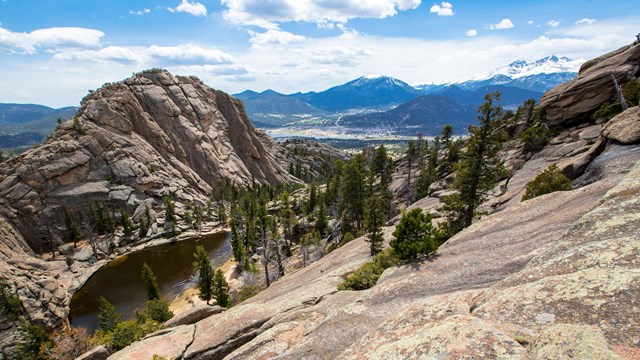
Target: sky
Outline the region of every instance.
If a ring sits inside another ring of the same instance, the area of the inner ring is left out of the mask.
[[[553,55],[586,60],[631,43],[640,29],[640,6],[634,1],[549,1],[545,0],[491,1],[478,0],[434,2],[417,0],[99,0],[0,0],[0,102],[36,103],[54,107],[77,105],[83,96],[107,82],[118,81],[146,68],[164,68],[178,75],[196,75],[211,87],[235,94],[248,89],[259,91],[270,89],[284,93],[320,91],[365,75],[379,74],[395,77],[413,85],[421,84],[463,81],[519,59],[534,60]]]

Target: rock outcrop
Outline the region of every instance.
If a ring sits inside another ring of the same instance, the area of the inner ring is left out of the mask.
[[[540,101],[540,105],[545,112],[547,124],[552,126],[564,124],[568,124],[588,121],[590,116],[604,103],[614,98],[615,93],[612,75],[617,80],[618,84],[622,86],[632,79],[640,76],[640,44],[632,44],[587,62],[582,65],[577,78],[556,87],[545,94]]]
[[[623,144],[635,144],[640,143],[640,107],[636,106],[628,109],[622,113],[616,116],[606,123],[602,131],[604,137],[608,139],[616,141]]]
[[[248,185],[253,182],[275,184],[284,181],[295,181],[271,154],[279,146],[266,136],[259,136],[247,117],[241,102],[225,93],[210,88],[194,77],[175,77],[165,71],[145,71],[121,82],[106,85],[87,96],[74,119],[60,125],[44,145],[0,165],[0,213],[20,231],[33,250],[40,253],[44,247],[50,249],[60,245],[65,228],[63,208],[80,218],[87,217],[90,202],[108,202],[113,209],[126,208],[131,214],[141,202],[149,198],[160,199],[165,193],[171,193],[177,201],[205,204],[216,180],[226,178],[239,185]]]
[[[613,168],[592,167],[583,176],[591,176],[589,184],[574,190],[550,194],[521,203],[504,203],[503,209],[479,221],[444,244],[433,257],[422,262],[388,269],[372,289],[356,292],[335,290],[344,276],[366,261],[368,248],[363,238],[354,240],[301,271],[286,276],[255,297],[237,306],[196,323],[194,341],[182,344],[186,350],[169,354],[184,359],[224,358],[229,359],[259,358],[304,359],[342,358],[349,359],[432,358],[564,358],[585,353],[613,359],[629,354],[637,355],[640,315],[635,301],[640,294],[639,274],[640,250],[637,234],[640,204],[636,195],[640,190],[640,163],[629,173],[637,159],[637,147],[615,145],[605,150],[595,159],[615,157],[622,160]],[[125,353],[147,358],[154,354],[154,348],[142,342],[125,349]],[[165,334],[166,342],[178,338],[178,329]],[[384,229],[387,240],[394,228]]]

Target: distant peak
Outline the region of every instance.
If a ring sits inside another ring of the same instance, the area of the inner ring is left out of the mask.
[[[564,56],[560,57],[556,55],[550,55],[543,58],[533,61],[521,59],[514,61],[508,65],[499,68],[492,71],[474,76],[473,80],[483,80],[501,76],[506,76],[515,79],[522,77],[534,75],[559,73],[568,72],[573,72],[577,73],[581,65],[585,61],[582,59],[574,60]]]

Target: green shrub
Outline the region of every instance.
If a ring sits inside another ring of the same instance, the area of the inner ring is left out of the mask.
[[[132,343],[140,339],[145,335],[143,329],[142,325],[135,321],[125,321],[117,324],[116,327],[105,335],[105,338],[108,343],[111,344],[112,349],[116,351],[120,350],[126,347]]]
[[[434,239],[435,231],[431,223],[432,219],[430,214],[424,214],[421,208],[415,208],[403,215],[393,234],[395,239],[391,240],[390,245],[396,255],[403,260],[409,260],[417,258],[420,254],[427,254],[437,249],[438,245]]]
[[[260,291],[258,287],[251,285],[244,285],[235,295],[234,303],[237,304],[254,296],[258,294]]]
[[[342,283],[338,285],[338,290],[364,290],[373,287],[377,282],[379,278],[387,268],[401,264],[401,260],[397,257],[391,249],[387,249],[374,257],[371,261],[364,264],[353,273],[346,278]]]
[[[560,171],[555,164],[549,167],[535,177],[532,181],[527,184],[525,193],[521,201],[523,201],[534,198],[538,196],[550,193],[557,191],[570,190],[572,189],[572,181]]]
[[[149,321],[154,321],[159,323],[163,323],[172,318],[174,315],[172,311],[169,308],[167,301],[163,299],[154,299],[146,302],[145,307],[140,311],[136,311],[136,317],[139,323],[145,323]]]
[[[618,114],[622,112],[622,108],[618,101],[612,101],[604,103],[594,114],[593,117],[596,119],[602,119],[609,120]]]
[[[541,125],[536,125],[538,126],[533,126],[518,134],[518,138],[522,140],[524,144],[524,151],[528,152],[538,151],[545,147],[549,141],[550,134],[550,130],[545,126]]]
[[[640,80],[634,78],[624,86],[623,95],[629,106],[634,106],[639,105],[640,101]]]

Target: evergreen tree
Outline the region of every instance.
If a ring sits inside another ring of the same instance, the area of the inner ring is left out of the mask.
[[[379,180],[380,187],[386,188],[391,183],[392,179],[392,159],[388,154],[386,149],[384,145],[380,145],[377,150],[372,160],[371,169],[372,176],[377,176]]]
[[[418,154],[417,149],[416,143],[410,139],[407,144],[408,146],[406,154],[407,168],[407,190],[409,195],[408,200],[409,203],[413,201],[414,195],[414,190],[411,183],[411,179],[413,170],[413,165],[415,161]]]
[[[238,229],[238,225],[236,221],[231,221],[231,238],[230,243],[232,247],[233,255],[236,261],[236,264],[241,268],[243,268],[244,261],[246,256],[245,249],[242,243]],[[247,268],[243,270],[248,270]]]
[[[157,283],[157,280],[151,268],[145,263],[143,263],[141,275],[146,288],[147,294],[147,299],[149,300],[160,299],[160,289]]]
[[[170,222],[172,227],[172,231],[175,236],[176,232],[175,230],[176,222],[175,204],[170,194],[165,194],[163,197],[163,201],[165,213],[165,221]]]
[[[348,162],[344,168],[343,177],[341,187],[341,207],[343,215],[342,217],[343,231],[350,231],[349,227],[344,225],[349,225],[354,224],[357,232],[362,228],[362,223],[364,215],[364,206],[367,193],[366,188],[368,173],[366,160],[362,154],[358,154]]]
[[[264,202],[259,205],[257,214],[258,226],[260,236],[262,244],[263,254],[263,266],[265,278],[266,286],[268,287],[270,286],[270,282],[268,265],[269,261],[268,252],[269,239],[268,234],[268,213],[266,208],[266,204]]]
[[[119,212],[120,212],[120,218],[121,224],[123,228],[124,234],[129,237],[132,233],[133,225],[129,216],[129,215],[125,209],[121,208]]]
[[[367,235],[367,241],[370,245],[370,252],[372,257],[381,251],[384,239],[382,235],[382,227],[386,218],[386,208],[385,199],[380,196],[375,195],[368,198],[366,202],[364,224]]]
[[[117,324],[121,321],[121,314],[117,312],[117,310],[104,296],[100,296],[99,300],[100,304],[98,310],[98,316],[100,329],[104,331],[104,332],[108,332],[115,328]]]
[[[327,231],[328,226],[328,222],[325,211],[326,206],[324,200],[323,200],[318,203],[320,204],[319,205],[318,210],[316,215],[315,226],[316,230],[322,235],[326,233]]]
[[[218,217],[218,221],[222,224],[226,223],[227,221],[227,219],[226,210],[223,202],[220,202],[218,206],[218,210],[217,213]]]
[[[222,271],[223,270],[217,269],[214,274],[213,281],[213,296],[216,300],[217,304],[222,307],[228,308],[231,304],[229,293],[229,287]]]
[[[441,139],[443,147],[448,147],[451,143],[452,142],[453,130],[452,125],[448,124],[443,127],[441,135],[442,135]]]
[[[24,360],[47,360],[46,356],[40,352],[40,349],[48,344],[51,344],[52,340],[48,332],[41,326],[37,324],[33,324],[23,319],[22,319],[19,326],[19,330],[21,337],[17,344],[17,359]]]
[[[164,299],[156,299],[152,300],[148,300],[145,304],[145,307],[140,311],[136,311],[136,317],[138,322],[143,325],[149,322],[154,322],[162,324],[170,319],[174,316],[173,312],[169,308],[169,303]]]
[[[309,188],[309,200],[307,210],[307,214],[311,214],[315,210],[317,203],[317,186],[315,182],[312,182]]]
[[[290,195],[289,192],[286,191],[280,194],[280,210],[281,222],[283,226],[286,237],[291,235],[291,231],[293,219],[292,217],[293,215],[289,199]]]
[[[479,118],[480,126],[469,126],[470,137],[464,155],[455,167],[456,177],[454,187],[460,193],[445,198],[444,210],[447,222],[443,225],[447,238],[470,225],[477,214],[477,209],[486,197],[486,192],[492,189],[505,174],[505,169],[502,163],[498,160],[497,155],[505,136],[500,127],[500,117],[503,109],[495,103],[500,100],[500,92],[485,95],[485,101],[479,108]]]
[[[194,254],[195,260],[193,264],[194,268],[198,271],[199,275],[198,282],[198,295],[200,299],[205,301],[208,305],[213,295],[212,291],[213,277],[213,269],[207,252],[203,246],[197,246]]]
[[[393,234],[395,239],[391,240],[390,244],[394,252],[400,259],[407,260],[415,259],[417,256],[434,251],[437,247],[434,237],[434,230],[431,223],[431,214],[425,215],[420,208],[415,208],[403,215]]]
[[[65,222],[67,228],[69,240],[73,242],[74,249],[75,248],[82,235],[80,227],[76,221],[72,218],[71,212],[64,208],[64,212]]]

